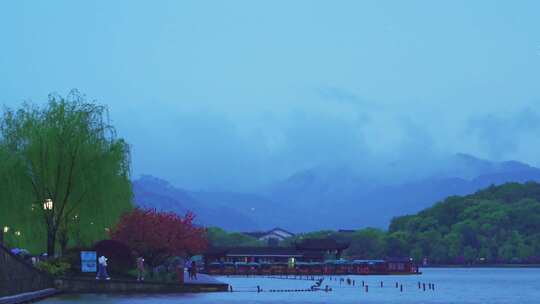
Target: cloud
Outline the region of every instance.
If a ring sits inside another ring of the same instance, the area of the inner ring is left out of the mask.
[[[469,119],[466,128],[466,132],[479,144],[479,149],[493,159],[501,159],[515,157],[520,154],[525,153],[524,149],[538,149],[538,132],[540,129],[540,117],[536,111],[531,108],[525,108],[525,109],[504,114],[503,113],[480,115],[475,116]]]
[[[362,103],[365,102],[360,99],[357,95],[352,92],[345,89],[333,86],[322,86],[317,89],[318,94],[325,100],[328,100],[341,102]]]

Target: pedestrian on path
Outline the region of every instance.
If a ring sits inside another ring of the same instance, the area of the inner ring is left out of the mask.
[[[197,280],[197,266],[195,261],[192,261],[191,264],[189,271],[190,280],[191,279]]]
[[[137,281],[144,281],[144,274],[145,270],[144,261],[145,261],[143,257],[141,256],[140,256],[136,259],[137,273]]]
[[[101,256],[98,260],[98,274],[97,272],[96,280],[104,279],[106,280],[110,280],[110,278],[107,272],[107,260],[108,260],[105,256]]]

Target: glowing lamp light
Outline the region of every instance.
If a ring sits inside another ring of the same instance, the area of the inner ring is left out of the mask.
[[[52,199],[46,199],[43,204],[43,209],[46,210],[53,210],[53,203]]]
[[[21,236],[21,232],[19,231],[15,231],[15,235],[17,236]]]
[[[3,228],[3,232],[5,233],[9,232],[9,228],[10,229],[8,226],[4,226]]]

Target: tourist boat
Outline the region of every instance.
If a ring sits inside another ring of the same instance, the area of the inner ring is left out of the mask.
[[[248,268],[249,266],[248,273],[250,275],[258,275],[259,273],[260,264],[255,262],[252,262],[248,263]]]
[[[251,265],[250,267],[249,263],[243,262],[237,262],[235,263],[236,269],[236,274],[239,275],[249,275],[250,273]]]
[[[353,260],[351,268],[351,273],[360,275],[377,274],[386,274],[386,262],[383,260]]]
[[[323,273],[323,264],[318,262],[311,262],[310,265],[310,274],[313,275],[322,275]]]
[[[263,262],[264,263],[260,263],[259,272],[259,274],[264,275],[272,275],[272,265],[271,263]]]
[[[328,260],[324,262],[323,267],[323,274],[327,275],[331,275],[335,274],[335,271],[336,267],[335,262],[330,260]]]
[[[288,265],[286,270],[286,274],[289,275],[297,275],[297,271],[296,268],[290,265]]]
[[[238,262],[234,263],[228,262],[223,263],[217,262],[209,263],[205,269],[206,273],[213,275],[317,275],[344,275],[348,274],[365,275],[384,275],[393,274],[398,275],[421,274],[417,265],[410,258],[389,258],[385,260],[355,260],[351,262],[344,260],[328,260],[323,263],[315,262],[296,262],[292,268],[290,264],[283,262],[278,262],[272,263]]]
[[[310,263],[304,262],[298,262],[295,264],[296,274],[299,275],[310,275],[311,273],[311,267]]]
[[[208,274],[215,275],[219,275],[223,274],[223,264],[218,262],[213,262],[208,265]]]
[[[338,260],[334,261],[335,268],[334,273],[337,275],[342,275],[349,274],[350,270],[351,263],[345,260]]]
[[[287,274],[288,268],[288,264],[286,263],[272,263],[271,266],[271,270],[273,275],[283,275]]]
[[[295,245],[295,247],[250,247],[214,248],[204,254],[205,267],[204,271],[211,274],[268,275],[342,275],[350,274],[371,275],[400,274],[398,275],[420,274],[417,264],[410,257],[389,258],[377,260],[359,259],[351,261],[340,259],[321,262],[329,252],[339,257],[347,246],[343,244],[330,239],[330,240],[308,242],[304,241]],[[220,266],[220,261],[229,261],[224,263]],[[235,260],[238,263],[230,263]],[[263,263],[254,263],[259,261]]]
[[[421,274],[417,265],[413,262],[412,258],[400,257],[396,258],[392,257],[385,260],[386,266],[385,270],[387,274]]]
[[[234,263],[230,262],[224,262],[222,268],[222,274],[225,275],[232,275],[236,274],[236,267]]]

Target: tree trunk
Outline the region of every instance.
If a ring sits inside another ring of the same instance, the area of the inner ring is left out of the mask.
[[[67,245],[69,241],[68,236],[66,231],[61,231],[60,234],[59,238],[60,250],[60,254],[62,257],[65,253],[67,248]]]
[[[55,253],[56,234],[50,231],[49,231],[47,235],[47,255],[50,259],[50,257],[54,257]]]

